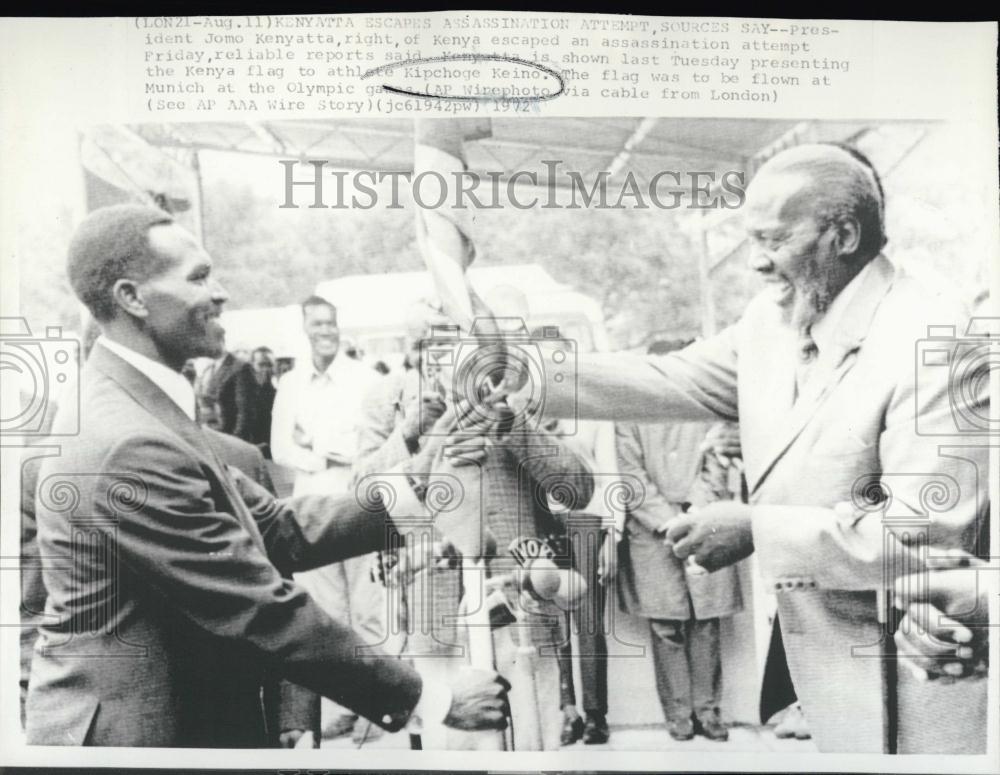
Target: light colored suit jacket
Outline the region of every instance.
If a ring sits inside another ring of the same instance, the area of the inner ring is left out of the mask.
[[[620,424],[616,426],[618,469],[621,473],[637,477],[644,489],[640,502],[629,508],[625,524],[625,546],[618,578],[620,597],[626,610],[646,618],[685,621],[692,618],[702,620],[733,615],[743,608],[736,566],[731,566],[710,574],[694,575],[686,573],[684,565],[664,543],[663,535],[654,532],[681,512],[681,504],[685,502],[698,506],[721,497],[697,481],[705,458],[700,446],[711,426],[706,423],[675,423],[667,425],[639,424]]]
[[[978,437],[957,432],[951,398],[960,392],[980,417],[988,413],[988,380],[958,382],[949,369],[917,357],[929,326],[965,325],[964,311],[925,291],[879,255],[844,311],[834,346],[820,353],[806,391],[794,401],[797,343],[772,302],[762,295],[751,302],[739,323],[680,352],[644,359],[622,354],[579,356],[577,381],[548,382],[545,409],[551,415],[654,422],[721,419],[739,421],[753,516],[754,545],[763,582],[775,590],[791,675],[818,745],[825,751],[982,751],[985,744],[985,686],[972,681],[918,684],[892,661],[892,624],[882,624],[882,591],[891,587],[893,577],[919,569],[931,546],[976,551],[977,520],[986,512],[988,456]],[[906,537],[924,548],[911,551],[903,545]]]

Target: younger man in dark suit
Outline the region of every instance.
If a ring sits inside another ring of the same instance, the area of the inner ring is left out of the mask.
[[[194,394],[180,371],[187,358],[221,356],[224,332],[217,319],[228,296],[211,275],[212,261],[195,240],[164,212],[144,206],[122,205],[95,211],[79,227],[70,246],[68,268],[71,286],[99,323],[103,333],[81,375],[80,433],[68,439],[60,456],[43,462],[38,489],[38,541],[48,599],[35,650],[26,707],[28,744],[182,747],[253,747],[267,744],[259,697],[263,676],[275,673],[332,698],[390,730],[400,730],[413,716],[463,729],[504,727],[506,683],[496,674],[476,670],[447,685],[424,682],[411,668],[371,647],[348,628],[330,618],[286,575],[380,548],[394,528],[380,498],[314,496],[279,502],[235,469],[224,465],[204,432],[194,423]]]

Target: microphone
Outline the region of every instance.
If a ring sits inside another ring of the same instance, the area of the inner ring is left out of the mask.
[[[510,544],[509,550],[519,567],[513,583],[537,602],[551,602],[563,610],[570,610],[576,608],[587,591],[587,585],[581,574],[575,570],[559,568],[554,561],[555,554],[547,542],[539,538],[530,537],[516,539]]]

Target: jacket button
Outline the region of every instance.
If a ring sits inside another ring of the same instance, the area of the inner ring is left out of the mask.
[[[794,588],[796,582],[792,581],[786,581],[784,586],[788,589]]]
[[[775,583],[775,589],[778,590],[782,589],[782,584],[780,581]]]
[[[385,714],[382,718],[383,725],[388,726],[393,723],[393,717],[389,714]]]

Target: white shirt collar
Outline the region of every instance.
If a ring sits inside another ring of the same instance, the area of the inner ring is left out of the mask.
[[[811,326],[810,334],[820,354],[827,352],[834,343],[836,335],[843,317],[853,298],[864,283],[874,261],[873,259],[848,283],[834,299],[824,315]]]
[[[184,376],[168,367],[102,335],[98,338],[96,343],[101,345],[130,364],[162,390],[191,420],[195,421],[195,396],[193,388]]]
[[[331,379],[339,373],[343,373],[352,366],[347,362],[352,360],[350,357],[342,353],[338,353],[324,371],[319,371],[310,356],[308,363],[308,371],[309,379],[326,378]]]

